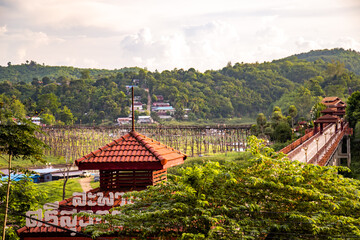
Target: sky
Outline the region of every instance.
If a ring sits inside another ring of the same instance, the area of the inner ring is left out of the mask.
[[[360,0],[202,0],[0,0],[0,66],[7,66],[8,62],[19,64],[32,60],[40,64],[55,66],[70,66],[86,68],[119,69],[125,67],[141,67],[152,71],[157,70],[187,69],[192,67],[200,71],[221,69],[228,63],[245,62],[249,63],[269,61],[312,50],[338,48],[352,49],[360,52]]]

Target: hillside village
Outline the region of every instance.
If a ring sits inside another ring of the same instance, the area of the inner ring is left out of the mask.
[[[142,88],[148,93],[147,100],[147,104],[143,104],[140,100],[141,100],[141,96],[134,96],[134,109],[137,113],[136,124],[151,124],[156,122],[151,115],[154,114],[156,119],[159,119],[163,121],[169,121],[173,119],[175,114],[175,109],[170,103],[169,99],[164,99],[164,95],[156,95],[156,101],[152,102],[151,96],[150,96],[148,88]],[[132,119],[131,118],[131,112],[128,117],[121,117],[116,119],[118,125],[127,125],[131,124]],[[131,94],[131,87],[140,87],[138,78],[133,80],[133,85],[126,85],[126,92],[128,96]],[[188,119],[187,113],[191,110],[185,107],[183,119]],[[131,106],[128,107],[131,109]]]

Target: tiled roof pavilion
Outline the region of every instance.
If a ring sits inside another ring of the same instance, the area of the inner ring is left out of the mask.
[[[167,168],[178,165],[183,163],[187,156],[178,151],[152,139],[140,134],[135,131],[132,131],[122,137],[75,161],[80,170],[100,170],[100,188],[104,190],[114,190],[114,189],[126,191],[131,190],[139,190],[144,189],[150,185],[155,185],[159,182],[166,180]]]
[[[65,224],[65,217],[69,223],[74,223],[71,227],[66,225],[61,228],[54,226],[47,225],[40,222],[35,226],[26,226],[18,230],[18,234],[22,240],[59,239],[64,240],[68,239],[77,240],[91,240],[91,237],[85,237],[80,234],[72,235],[67,229],[80,232],[84,226],[81,226],[81,223],[86,226],[88,222],[95,223],[96,219],[85,219],[81,217],[73,218],[72,214],[76,212],[85,211],[91,211],[95,213],[104,212],[108,214],[109,209],[131,202],[129,198],[123,198],[123,193],[134,190],[141,190],[150,185],[154,185],[166,179],[167,168],[178,165],[183,163],[187,156],[178,151],[152,139],[140,134],[135,131],[132,131],[122,137],[75,161],[79,168],[83,170],[97,169],[100,170],[100,188],[94,189],[71,198],[61,201],[57,209],[52,214],[50,219],[56,219],[56,223],[52,220],[52,224],[58,225]],[[100,237],[103,239],[134,239],[131,237],[126,237],[122,238],[116,235]],[[108,199],[112,197],[112,201]]]
[[[132,131],[120,138],[77,160],[76,163],[80,170],[92,170],[96,169],[101,170],[160,170],[175,166],[183,163],[187,156],[178,151],[152,139],[140,134],[135,131]]]

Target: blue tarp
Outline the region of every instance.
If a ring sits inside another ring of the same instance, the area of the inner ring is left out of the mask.
[[[11,181],[19,181],[26,177],[26,175],[24,174],[11,174],[10,177],[11,177]],[[35,183],[39,183],[40,181],[40,175],[36,174],[33,174],[29,176],[32,180]],[[2,177],[1,176],[0,180],[3,181],[3,182],[8,180],[8,175],[6,175]]]

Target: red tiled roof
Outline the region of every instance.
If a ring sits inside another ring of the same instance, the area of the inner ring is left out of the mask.
[[[326,97],[321,101],[324,102],[332,102],[340,99],[337,97]]]
[[[336,97],[326,97],[320,102],[322,103],[328,107],[332,107],[345,106],[345,104],[340,98]]]
[[[339,120],[341,119],[337,116],[327,114],[326,115],[319,117],[316,121],[315,119],[314,123],[335,123]]]
[[[325,113],[329,112],[332,113],[337,111],[337,108],[327,108],[323,110],[322,109],[321,113]]]
[[[118,139],[75,161],[80,170],[90,169],[109,170],[159,170],[178,165],[183,163],[187,156],[184,154],[159,142],[133,131],[132,131]]]

